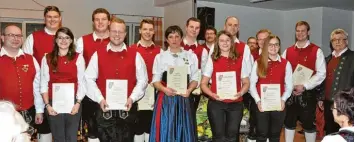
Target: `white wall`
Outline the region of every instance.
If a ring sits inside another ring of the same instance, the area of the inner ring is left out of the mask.
[[[256,32],[261,29],[264,28],[270,29],[274,34],[279,35],[281,39],[283,33],[282,24],[282,13],[278,10],[274,10],[242,6],[211,2],[201,1],[197,1],[197,7],[210,7],[215,8],[215,28],[218,30],[222,30],[224,26],[225,20],[227,16],[234,16],[238,17],[240,21],[240,31],[239,40],[246,41],[248,37],[253,36],[255,37]]]
[[[310,41],[321,47],[322,47],[322,8],[309,8],[307,9],[301,9],[297,10],[285,11],[282,12],[283,16],[283,40],[283,50],[295,43],[295,24],[299,21],[307,21],[310,25]]]
[[[323,17],[322,36],[322,40],[323,46],[328,48],[323,48],[324,52],[330,53],[329,43],[330,37],[331,32],[335,29],[337,28],[341,28],[348,32],[349,36],[348,41],[349,39],[349,43],[348,47],[352,49],[354,49],[354,33],[353,29],[354,21],[354,15],[353,11],[349,11],[336,9],[332,8],[323,8]]]
[[[332,8],[326,8],[320,7],[285,11],[266,9],[244,6],[202,1],[197,1],[197,7],[210,7],[215,8],[215,26],[217,30],[223,29],[226,16],[237,16],[240,20],[240,39],[245,42],[249,36],[255,36],[256,32],[261,29],[264,28],[270,29],[272,32],[280,37],[282,42],[282,51],[291,45],[295,43],[295,24],[301,20],[307,21],[310,25],[311,29],[310,41],[321,47],[325,55],[330,54],[329,43],[329,36],[332,30],[336,28],[344,28],[349,34],[349,48],[353,49],[354,43],[354,20],[354,11],[341,10]]]
[[[154,6],[154,0],[107,0],[103,1],[99,0],[60,0],[56,1],[52,0],[35,0],[44,6],[50,5],[54,5],[58,6],[61,11],[63,11],[62,15],[63,19],[63,25],[68,27],[73,30],[76,36],[80,36],[92,32],[92,26],[91,15],[93,10],[100,7],[105,8],[112,14],[123,14],[136,15],[155,16],[164,17],[164,8]],[[44,8],[36,4],[30,0],[1,0],[0,6],[0,17],[7,17],[30,18],[43,19],[43,10]],[[122,16],[126,21],[131,22],[138,22],[143,17],[138,17]],[[27,10],[13,10],[1,9],[2,8],[25,9],[32,9],[31,11]]]
[[[193,0],[189,0],[185,1],[178,3],[171,4],[164,7],[164,32],[166,28],[172,25],[177,25],[181,27],[185,34],[185,27],[187,19],[193,16],[194,8]]]

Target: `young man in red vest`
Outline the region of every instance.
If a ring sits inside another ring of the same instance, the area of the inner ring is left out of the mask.
[[[181,43],[181,46],[185,49],[183,50],[189,51],[195,53],[198,59],[198,69],[200,69],[201,73],[201,75],[203,71],[208,58],[208,52],[202,45],[198,44],[197,39],[197,37],[200,32],[200,24],[201,24],[200,20],[194,17],[192,17],[187,20],[185,29],[186,31],[186,35],[183,39]],[[190,95],[191,111],[193,118],[193,123],[195,127],[195,130],[197,130],[196,112],[197,110],[200,99],[200,94],[193,94],[194,95]],[[201,88],[196,88],[199,89]]]
[[[78,39],[76,45],[76,51],[83,54],[85,60],[86,66],[87,67],[91,58],[91,57],[97,49],[105,48],[109,42],[109,32],[108,27],[110,23],[110,14],[106,9],[102,8],[97,8],[99,9],[94,10],[92,14],[92,17],[94,32],[83,36]],[[101,109],[95,105],[96,103],[89,98],[85,97],[82,102],[83,105],[82,116],[83,121],[87,124],[88,128],[88,141],[91,142],[99,141],[98,138],[97,125],[95,113],[97,109]]]
[[[297,65],[302,65],[308,68],[314,72],[311,78],[302,84],[294,84],[293,92],[291,97],[287,100],[286,105],[285,132],[285,138],[286,142],[293,142],[294,136],[297,120],[301,121],[305,133],[305,137],[307,142],[315,142],[316,138],[315,116],[317,102],[316,97],[320,92],[315,89],[314,88],[322,83],[326,76],[326,67],[325,60],[322,50],[318,46],[314,44],[309,41],[310,29],[309,24],[305,21],[300,21],[296,23],[295,30],[297,31],[295,36],[297,40],[295,44],[285,50],[282,57],[288,60],[291,64],[293,70],[295,71]]]
[[[39,64],[41,64],[41,61],[43,57],[46,53],[50,53],[53,49],[54,40],[54,36],[56,32],[61,26],[62,19],[61,17],[61,13],[58,7],[54,6],[47,6],[44,10],[44,16],[45,28],[42,30],[36,31],[29,35],[26,40],[23,47],[24,52],[28,54],[33,55]],[[44,117],[43,123],[39,126],[38,130],[39,136],[39,142],[45,142],[52,141],[52,136],[50,132],[50,130],[46,117]]]
[[[137,110],[137,101],[143,96],[147,85],[147,73],[144,61],[141,55],[133,48],[127,48],[124,42],[126,34],[126,26],[124,21],[115,17],[112,17],[109,28],[110,42],[105,48],[101,48],[96,51],[91,58],[89,64],[85,73],[85,77],[87,82],[88,93],[87,94],[93,101],[97,102],[100,108],[96,112],[96,117],[98,128],[99,140],[102,142],[114,141],[121,142],[133,142],[134,136],[133,128],[136,120]],[[127,101],[125,105],[126,110],[107,110],[108,105],[106,101],[106,82],[111,80],[126,81],[127,83]]]
[[[140,24],[140,28],[139,31],[140,35],[140,39],[137,44],[133,44],[130,48],[136,48],[144,60],[147,68],[148,79],[148,83],[150,83],[152,80],[153,73],[152,72],[154,60],[156,55],[160,53],[162,50],[159,46],[154,44],[153,40],[154,34],[154,21],[150,19],[143,19]],[[134,141],[137,142],[148,142],[149,140],[150,131],[153,112],[152,110],[141,110],[139,107],[138,117],[136,125],[134,129],[135,129],[135,134]],[[146,93],[144,97],[149,97],[147,98],[154,97],[155,96],[149,96]],[[148,91],[148,87],[153,87],[153,85],[149,84],[150,86],[146,87]]]
[[[22,49],[20,48],[23,42],[22,37],[23,37],[22,32],[20,28],[14,25],[10,25],[6,27],[1,36],[1,40],[4,44],[0,52],[0,62],[1,66],[0,73],[0,100],[7,100],[13,102],[17,106],[16,108],[24,118],[27,123],[32,127],[36,124],[41,124],[43,121],[44,104],[41,96],[39,91],[40,87],[40,68],[37,62],[33,56],[24,53]]]

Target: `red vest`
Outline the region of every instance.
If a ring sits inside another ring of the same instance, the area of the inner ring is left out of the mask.
[[[258,49],[254,49],[256,50],[251,51],[251,55],[253,56],[254,60],[256,60],[260,57],[259,50]]]
[[[288,60],[289,61],[294,71],[298,63],[314,71],[313,75],[315,73],[317,53],[319,47],[312,43],[310,45],[305,48],[296,48],[294,45],[288,48],[286,52],[286,60]]]
[[[148,77],[148,82],[151,82],[152,80],[152,72],[155,56],[160,53],[161,48],[158,46],[153,45],[149,47],[144,47],[139,44],[137,47],[137,44],[132,44],[130,48],[136,48],[136,49],[140,54],[144,60],[146,65]]]
[[[335,69],[336,69],[338,65],[341,58],[342,57],[337,57],[337,58],[333,56],[332,57],[327,65],[326,75],[325,82],[325,96],[326,100],[330,100],[330,93],[332,88],[332,84],[333,82]]]
[[[96,52],[97,49],[102,48],[106,48],[106,47],[110,41],[110,39],[109,38],[101,39],[96,39],[96,42],[93,37],[93,33],[86,35],[82,37],[83,41],[83,56],[85,60],[86,68],[88,65],[92,55]]]
[[[13,102],[17,107],[18,111],[26,110],[30,108],[34,105],[34,101],[33,82],[35,78],[36,72],[32,55],[25,54],[18,57],[14,61],[14,59],[6,55],[0,57],[0,100],[7,100]]]
[[[135,63],[137,51],[133,48],[126,48],[128,49],[120,52],[113,52],[112,50],[108,50],[108,52],[106,48],[101,48],[97,50],[98,60],[98,77],[96,81],[98,87],[102,94],[105,99],[106,97],[106,80],[109,79],[123,79],[128,81],[128,91],[127,97],[129,97],[131,94],[135,86],[137,81],[136,78],[136,65]]]
[[[236,73],[236,86],[237,92],[239,92],[241,87],[241,74],[242,62],[242,58],[239,58],[239,56],[236,60],[232,60],[228,58],[224,57],[221,57],[215,61],[213,61],[213,70],[211,78],[212,79],[211,90],[212,92],[217,93],[216,84],[217,83],[216,78],[216,73],[218,72],[222,72],[235,71]],[[232,100],[224,100],[223,102],[229,103],[232,102],[240,102],[244,99],[241,97],[240,98],[234,101]]]
[[[204,47],[198,44],[197,46],[197,48],[194,44],[189,46],[190,45],[184,44],[183,40],[181,43],[181,46],[183,46],[184,50],[189,51],[191,49],[196,55],[198,59],[198,68],[201,69],[201,59]]]
[[[206,43],[202,45],[201,46],[205,49],[207,49],[205,50],[209,53],[210,52],[210,48],[207,47]]]
[[[76,95],[78,85],[77,72],[77,68],[76,64],[79,54],[75,52],[75,56],[74,56],[73,60],[69,61],[66,56],[59,56],[57,62],[57,68],[56,72],[53,72],[53,67],[50,62],[49,54],[48,53],[46,57],[47,59],[47,64],[49,68],[49,71],[50,79],[48,83],[48,91],[49,99],[53,98],[52,97],[52,84],[55,83],[74,83],[75,94],[73,95]]]
[[[246,44],[244,42],[240,41],[240,43],[235,42],[235,46],[236,50],[238,53],[240,58],[243,58],[245,46]]]
[[[280,93],[282,97],[284,90],[285,92],[285,76],[286,70],[287,60],[283,59],[281,59],[281,62],[277,61],[269,61],[268,64],[267,74],[265,78],[263,78],[259,77],[256,85],[259,96],[259,98],[261,94],[261,90],[260,85],[263,84],[280,84]]]
[[[40,30],[32,33],[34,42],[33,47],[33,55],[39,64],[41,64],[41,61],[43,57],[46,53],[48,53],[52,52],[54,45],[54,35],[51,35],[47,34],[44,30]]]

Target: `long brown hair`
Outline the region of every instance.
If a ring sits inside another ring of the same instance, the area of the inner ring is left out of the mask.
[[[268,54],[269,43],[271,39],[277,39],[279,41],[280,47],[279,51],[278,52],[279,56],[281,53],[280,51],[281,47],[281,41],[279,37],[271,34],[265,40],[264,45],[262,49],[261,55],[259,59],[257,59],[257,73],[258,77],[265,78],[267,74],[268,65],[269,53]]]
[[[72,41],[69,46],[69,49],[67,54],[66,55],[67,59],[70,61],[74,59],[75,53],[74,36],[70,29],[66,27],[61,27],[56,33],[54,39],[54,47],[51,53],[47,54],[46,57],[46,58],[50,60],[50,64],[53,68],[53,70],[51,71],[55,72],[57,71],[58,61],[59,51],[59,47],[56,41],[59,35],[59,33],[63,33],[69,36]]]
[[[218,59],[219,57],[220,59],[221,53],[219,45],[219,38],[221,35],[225,35],[229,37],[230,39],[231,45],[229,54],[229,58],[232,58],[230,59],[235,60],[238,56],[239,58],[239,54],[236,49],[235,46],[233,39],[233,36],[228,32],[224,30],[221,31],[217,34],[216,43],[214,47],[214,50],[212,54],[212,58],[214,61]]]

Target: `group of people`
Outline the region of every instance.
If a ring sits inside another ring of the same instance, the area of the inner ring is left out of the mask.
[[[263,29],[245,43],[238,39],[240,23],[238,17],[227,17],[223,29],[217,33],[216,29],[209,27],[205,30],[206,43],[201,45],[197,42],[201,21],[193,17],[186,20],[185,37],[180,26],[166,26],[164,47],[154,44],[154,22],[149,19],[142,19],[139,30],[140,40],[134,45],[125,45],[126,27],[124,20],[111,16],[107,9],[99,8],[93,11],[92,18],[94,32],[76,39],[70,28],[62,27],[60,10],[55,6],[49,6],[44,9],[45,29],[31,33],[23,44],[23,36],[20,28],[14,25],[8,25],[1,34],[3,44],[0,51],[0,100],[7,100],[0,103],[0,114],[3,110],[1,104],[17,110],[25,122],[37,129],[39,142],[48,142],[53,140],[57,142],[77,142],[77,132],[81,119],[88,124],[88,140],[106,142],[174,142],[197,142],[196,112],[202,95],[208,98],[207,113],[212,132],[212,142],[232,142],[239,141],[239,132],[244,107],[248,107],[250,114],[250,127],[249,138],[261,142],[279,142],[282,127],[285,127],[285,142],[293,142],[297,121],[301,121],[307,142],[314,142],[316,138],[315,114],[317,106],[324,110],[326,125],[325,130],[327,134],[336,133],[341,126],[341,134],[334,134],[323,139],[331,141],[350,138],[354,131],[353,124],[353,91],[342,91],[353,86],[354,63],[353,52],[348,47],[348,35],[343,29],[336,29],[329,35],[333,53],[325,58],[321,48],[309,41],[310,27],[306,21],[296,22],[295,31],[296,42],[281,54],[281,39],[269,30]],[[53,86],[62,83],[72,83],[74,91],[73,107],[69,113],[59,113],[53,107],[53,94],[58,88]],[[121,110],[112,110],[108,104],[107,94],[113,80],[125,82],[127,94],[125,108]],[[182,93],[168,86],[168,74],[171,74],[171,67],[186,66],[187,91]],[[262,103],[265,85],[279,85],[280,109],[268,111]],[[220,90],[218,83],[224,77],[219,74],[228,72],[234,75],[232,87],[237,91],[232,97],[226,99],[216,90]],[[299,65],[312,71],[312,77],[301,84],[294,85],[293,73]],[[146,95],[149,87],[154,89],[154,106],[154,110],[139,110],[138,102]],[[17,132],[9,135],[12,140],[27,131],[27,124]],[[197,88],[203,90],[194,92]]]

